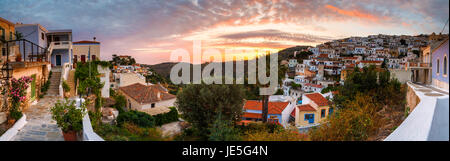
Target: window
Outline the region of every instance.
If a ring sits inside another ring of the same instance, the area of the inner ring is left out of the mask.
[[[5,35],[5,29],[4,29],[0,27],[0,30],[1,32],[0,31],[1,35],[0,37],[2,40],[6,40]]]
[[[447,56],[444,56],[444,60],[443,65],[444,63],[443,67],[443,71],[444,69],[443,75],[447,75],[448,66],[447,63]]]
[[[131,108],[131,101],[128,99],[129,104],[130,105],[128,106],[130,110]]]
[[[305,114],[304,116],[304,120],[309,122],[310,124],[313,123],[314,123],[314,114]]]
[[[6,48],[2,48],[2,56],[6,56]]]
[[[333,108],[329,108],[329,115],[333,113]]]
[[[44,33],[41,33],[41,39],[44,40],[45,40],[45,36]]]
[[[439,59],[437,59],[437,63],[436,67],[437,67],[436,73],[439,74],[440,70],[439,72],[440,68],[439,69],[440,65]]]
[[[10,40],[14,39],[13,38],[13,34],[10,30]]]
[[[154,108],[155,107],[155,103],[152,103],[151,106],[151,108]]]
[[[326,113],[326,111],[327,110],[323,109],[321,111],[321,118],[325,117]]]

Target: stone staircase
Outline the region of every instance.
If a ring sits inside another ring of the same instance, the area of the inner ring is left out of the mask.
[[[66,81],[70,88],[70,97],[72,96],[76,96],[75,83],[75,70],[70,70],[68,76],[68,77]]]
[[[61,70],[59,69],[52,69],[52,74],[50,80],[50,86],[47,92],[47,95],[50,96],[59,96],[59,86],[61,82]]]

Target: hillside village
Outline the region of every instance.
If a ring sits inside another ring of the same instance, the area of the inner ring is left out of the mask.
[[[77,102],[79,108],[82,102],[92,102],[87,107],[89,112],[83,119],[83,133],[79,140],[171,140],[181,134],[192,125],[184,118],[187,114],[177,107],[178,94],[184,91],[184,86],[173,85],[167,77],[162,76],[153,69],[156,65],[139,64],[129,55],[114,55],[111,61],[100,60],[100,42],[95,39],[75,41],[72,38],[72,29],[48,30],[40,24],[31,24],[13,23],[0,17],[2,40],[2,55],[1,59],[2,69],[12,66],[10,72],[1,76],[8,79],[31,79],[30,87],[26,89],[23,101],[15,112],[23,113],[23,117],[11,118],[8,114],[12,113],[6,109],[2,109],[0,119],[3,130],[4,140],[64,140],[56,121],[51,119],[48,110],[59,100],[66,98]],[[237,125],[243,126],[263,122],[279,125],[285,129],[294,129],[296,137],[307,135],[310,129],[324,124],[331,115],[339,110],[332,99],[340,92],[336,88],[345,84],[351,73],[371,67],[376,71],[389,71],[393,77],[403,84],[417,83],[421,85],[429,85],[441,96],[448,96],[448,57],[440,48],[448,48],[448,35],[431,33],[431,35],[405,36],[385,35],[371,35],[367,37],[352,37],[323,43],[313,47],[305,47],[288,54],[287,59],[280,60],[280,66],[286,66],[287,70],[279,88],[280,93],[268,97],[267,108],[267,118],[263,118],[263,99],[242,99]],[[124,130],[139,129],[140,133],[120,133]],[[16,123],[22,123],[21,127],[15,131],[9,129]],[[418,102],[407,101],[410,106],[411,113]],[[168,137],[156,138],[151,134],[167,136]],[[8,106],[9,102],[5,99],[1,103]],[[442,51],[444,56],[435,59]],[[436,71],[444,76],[436,75]],[[136,121],[137,116],[142,120]],[[1,87],[8,87],[5,83]]]

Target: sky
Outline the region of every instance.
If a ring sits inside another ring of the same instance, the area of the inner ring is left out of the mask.
[[[194,41],[201,42],[202,49],[219,49],[222,53],[226,49],[242,49],[249,50],[262,49],[274,52],[286,48],[299,45],[316,45],[331,40],[354,36],[365,36],[377,34],[402,35],[412,35],[436,33],[441,32],[449,17],[449,0],[312,0],[164,0],[70,0],[65,1],[55,0],[0,0],[0,16],[14,23],[19,22],[26,24],[38,23],[50,30],[55,29],[73,29],[73,41],[90,40],[95,36],[101,43],[101,60],[110,60],[113,54],[133,56],[138,63],[155,64],[170,61],[170,53],[177,49],[184,49],[192,53]],[[442,33],[449,33],[448,25]]]

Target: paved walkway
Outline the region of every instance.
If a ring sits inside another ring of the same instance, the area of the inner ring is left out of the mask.
[[[54,96],[45,96],[44,98],[40,99],[38,103],[34,105],[32,105],[27,109],[22,112],[27,115],[27,123],[18,133],[12,140],[15,141],[64,141],[62,134],[62,132],[58,126],[57,128],[56,122],[51,117],[50,107],[53,107],[57,100],[62,99]]]

